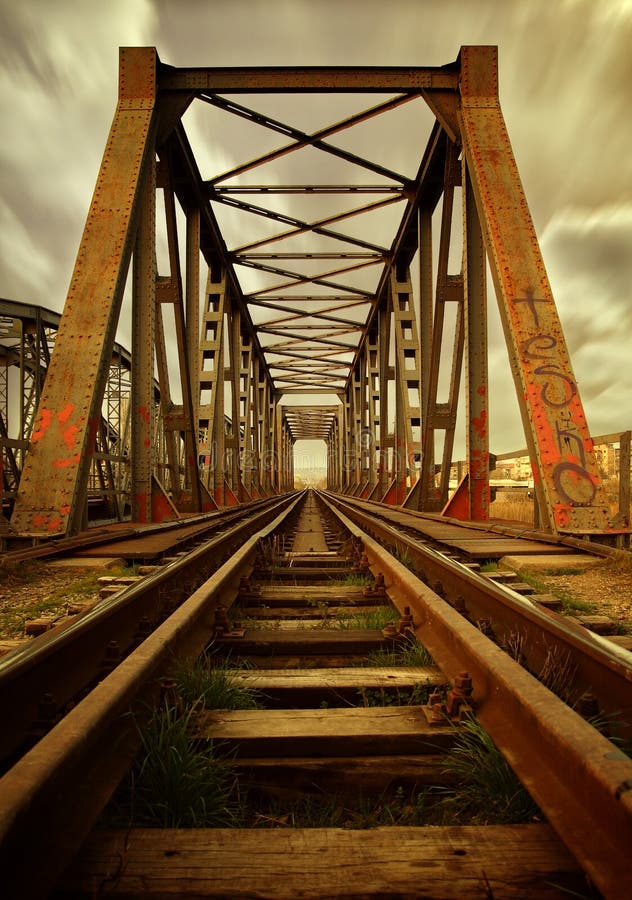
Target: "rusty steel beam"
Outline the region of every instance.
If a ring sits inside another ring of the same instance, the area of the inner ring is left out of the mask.
[[[86,516],[87,483],[121,301],[134,238],[137,201],[147,160],[151,157],[155,124],[157,54],[152,48],[122,51],[119,99],[85,227],[38,412],[38,421],[33,434],[12,519],[13,526],[18,533],[54,534],[80,531]]]
[[[459,115],[464,152],[483,229],[507,344],[525,433],[534,470],[535,488],[541,513],[549,530],[579,534],[593,531],[604,533],[620,530],[608,510],[586,420],[561,325],[499,103],[497,76],[497,49],[492,47],[463,47],[461,53],[461,102]]]
[[[443,67],[281,67],[261,68],[257,67],[175,68],[164,64],[160,65],[160,89],[165,92],[181,91],[185,93],[211,91],[222,93],[328,92],[333,93],[359,93],[410,92],[457,90],[459,74],[453,63]]]
[[[489,481],[489,445],[487,311],[486,259],[481,228],[469,175],[463,163],[464,258],[463,263],[465,316],[466,404],[466,443],[468,455],[467,468],[468,473],[467,518],[478,521],[486,521],[489,517],[490,492]]]

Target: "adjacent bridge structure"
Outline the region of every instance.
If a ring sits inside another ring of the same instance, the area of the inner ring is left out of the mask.
[[[178,68],[162,63],[154,48],[123,48],[120,53],[119,97],[61,319],[44,310],[2,307],[3,322],[25,322],[0,379],[6,533],[37,538],[77,534],[89,524],[91,505],[103,516],[146,524],[250,501],[294,489],[293,444],[315,438],[327,444],[329,490],[428,512],[446,510],[459,398],[465,396],[466,474],[458,492],[460,514],[483,522],[489,515],[487,267],[491,272],[508,352],[508,363],[530,456],[541,525],[550,532],[613,541],[629,533],[628,511],[610,512],[572,366],[500,107],[496,48],[465,46],[455,62],[436,68]],[[12,439],[7,428],[9,369],[14,362],[19,375],[20,435]],[[115,343],[122,309],[130,319],[130,353]],[[428,122],[428,144],[419,143],[412,174],[406,152]],[[234,144],[234,159],[218,151],[217,134],[224,127]],[[310,129],[285,121],[285,110],[303,120],[313,108]],[[327,125],[333,109],[343,116]]]

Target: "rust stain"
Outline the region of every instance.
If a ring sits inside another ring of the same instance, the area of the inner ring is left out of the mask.
[[[569,524],[571,517],[571,506],[568,504],[560,503],[556,503],[554,509],[554,517],[556,524],[560,527],[564,527]]]

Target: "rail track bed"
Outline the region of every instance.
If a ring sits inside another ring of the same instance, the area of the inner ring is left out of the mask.
[[[6,774],[0,782],[3,883],[21,897],[455,897],[628,897],[632,876],[625,851],[632,836],[632,760],[570,707],[597,709],[625,735],[632,726],[632,668],[625,652],[577,626],[569,627],[549,610],[422,544],[404,520],[380,525],[376,516],[361,531],[352,505],[309,492],[262,509],[248,527],[236,525],[112,596],[74,628],[80,640],[36,638],[29,653],[9,655],[0,671],[0,699],[21,739],[3,744]],[[259,708],[196,708],[187,719],[195,748],[210,752],[230,774],[243,806],[234,827],[149,828],[130,819],[121,827],[111,827],[126,802],[120,789],[112,806],[101,812],[138,753],[140,735],[154,707],[185,717],[174,671],[177,661],[204,652],[203,662],[236,687],[256,692]],[[489,824],[485,814],[438,816],[442,797],[464,778],[448,762],[476,721],[483,724],[540,807],[520,824]],[[63,646],[87,645],[86,659],[97,651],[87,636],[90,622],[115,621],[120,609],[128,608],[110,671],[90,672],[84,660],[70,688],[61,676]],[[16,855],[27,842],[42,864],[25,871]],[[547,659],[566,704],[542,684]],[[42,683],[50,689],[48,721],[42,716]],[[138,621],[146,622],[146,634],[138,636]],[[419,641],[430,651],[422,661]]]

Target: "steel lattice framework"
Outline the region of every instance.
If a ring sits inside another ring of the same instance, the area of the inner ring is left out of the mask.
[[[496,47],[463,47],[455,63],[432,68],[175,68],[161,63],[154,48],[121,49],[119,97],[33,429],[11,524],[22,534],[74,533],[84,526],[91,473],[109,438],[103,420],[115,336],[131,261],[132,337],[129,398],[129,494],[133,520],[147,522],[249,500],[293,488],[293,445],[298,439],[323,439],[328,447],[328,485],[333,490],[434,512],[446,506],[462,371],[464,384],[468,474],[457,495],[465,515],[481,521],[489,514],[486,265],[492,274],[535,481],[542,524],[554,532],[615,534],[626,525],[609,514],[575,378],[499,104]],[[402,147],[413,143],[427,117],[430,138],[412,173]],[[213,139],[224,126],[237,146],[227,169]],[[309,127],[283,122],[279,108],[304,121],[312,103],[316,111]],[[212,135],[196,158],[188,131]],[[333,124],[322,124],[331,107],[347,112]],[[201,303],[201,258],[209,269]],[[172,344],[177,357],[175,384],[169,357]],[[447,370],[447,399],[441,400],[443,369]],[[283,398],[294,393],[304,405],[292,406]],[[376,94],[377,103],[366,108],[364,94]]]

